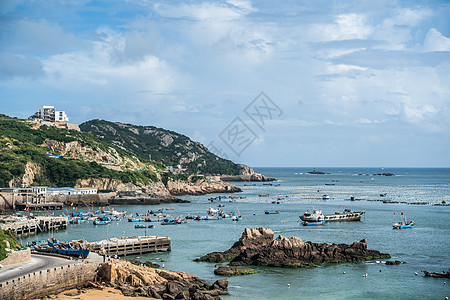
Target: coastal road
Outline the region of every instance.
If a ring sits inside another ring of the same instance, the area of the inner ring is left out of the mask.
[[[31,254],[31,259],[29,262],[6,266],[0,269],[0,283],[20,277],[26,275],[30,273],[37,272],[48,269],[77,263],[77,261],[53,256],[49,256],[36,254]]]

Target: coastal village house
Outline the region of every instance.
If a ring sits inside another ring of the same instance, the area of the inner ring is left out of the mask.
[[[69,120],[67,115],[66,115],[65,111],[57,111],[55,107],[53,106],[38,106],[36,114],[37,116],[45,121],[54,122],[68,122]]]

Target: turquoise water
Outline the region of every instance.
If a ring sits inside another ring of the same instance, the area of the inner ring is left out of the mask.
[[[278,235],[299,237],[305,241],[336,243],[350,243],[368,238],[368,248],[391,254],[392,258],[407,262],[393,267],[375,262],[324,265],[318,268],[307,269],[257,268],[262,271],[257,274],[229,278],[229,295],[225,299],[368,299],[443,299],[450,296],[450,281],[424,277],[420,270],[441,271],[450,269],[450,207],[424,205],[386,204],[376,201],[348,201],[351,196],[368,200],[380,200],[380,193],[386,193],[388,199],[409,202],[450,202],[450,169],[383,169],[330,168],[322,170],[333,174],[321,175],[307,175],[308,168],[259,168],[266,176],[279,178],[280,187],[267,186],[259,183],[254,186],[246,186],[242,183],[235,183],[243,188],[243,193],[238,194],[247,198],[233,202],[223,201],[226,210],[238,210],[244,216],[241,222],[233,222],[229,219],[214,221],[190,221],[186,224],[174,226],[162,226],[156,223],[154,229],[147,229],[147,234],[172,237],[172,252],[138,255],[141,261],[150,260],[164,265],[165,269],[190,272],[211,282],[220,278],[213,274],[214,264],[193,262],[194,258],[213,251],[223,251],[231,247],[246,227],[269,227]],[[84,238],[93,241],[115,236],[143,235],[144,229],[134,229],[134,224],[123,220],[107,226],[95,226],[90,222],[70,226],[67,230],[58,233],[58,239],[67,240]],[[305,227],[299,224],[299,216],[312,207],[320,208],[327,214],[347,208],[367,211],[361,222],[328,223],[322,226]],[[216,195],[181,197],[193,203],[164,205],[160,207],[174,207],[173,215],[205,214],[211,202],[207,199]],[[393,230],[391,224],[398,221],[402,211],[407,218],[416,221],[415,227],[407,230]],[[116,206],[116,210],[125,210],[129,213],[144,212],[155,207],[145,206]],[[392,177],[376,176],[372,173],[392,172],[399,176]],[[266,209],[281,211],[279,215],[264,215]],[[284,200],[279,205],[270,203],[281,195]],[[321,201],[322,194],[330,194],[331,200]],[[44,240],[50,234],[42,234],[37,237]],[[257,197],[268,193],[271,197]],[[335,183],[329,187],[324,183]]]

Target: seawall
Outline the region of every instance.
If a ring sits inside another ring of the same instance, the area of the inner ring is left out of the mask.
[[[88,282],[94,280],[97,275],[97,269],[100,264],[98,263],[81,263],[77,264],[59,267],[32,273],[6,282],[0,283],[0,300],[32,299],[45,296],[54,293],[84,285]]]

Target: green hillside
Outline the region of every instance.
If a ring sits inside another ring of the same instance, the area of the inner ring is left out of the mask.
[[[205,146],[200,143],[192,141],[189,137],[175,132],[152,126],[140,126],[118,123],[95,119],[84,123],[80,125],[80,129],[85,132],[89,132],[95,134],[110,144],[114,145],[132,153],[142,160],[151,158],[153,160],[160,162],[165,165],[177,167],[179,164],[189,172],[194,173],[198,172],[206,174],[239,174],[240,167],[231,161],[219,157],[208,150]]]
[[[97,150],[101,149],[107,153],[114,153],[131,161],[138,161],[134,156],[121,149],[110,145],[93,134],[43,125],[37,128],[36,124],[21,119],[13,118],[0,114],[0,187],[8,187],[10,180],[20,180],[25,173],[25,167],[28,162],[36,164],[40,169],[40,173],[35,175],[33,185],[40,185],[60,187],[65,186],[74,186],[77,179],[86,179],[92,177],[96,178],[101,177],[118,179],[125,183],[130,182],[135,183],[139,182],[144,183],[157,180],[156,174],[144,168],[136,171],[128,170],[123,171],[111,170],[94,161],[86,161],[81,159],[61,158],[53,158],[48,156],[49,148],[46,142],[50,140],[65,142],[77,141],[83,146]]]

